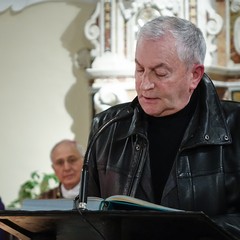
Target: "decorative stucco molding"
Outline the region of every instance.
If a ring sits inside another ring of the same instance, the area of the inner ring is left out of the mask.
[[[232,12],[238,12],[240,9],[240,0],[231,0],[231,7],[230,7]]]
[[[42,3],[51,2],[64,2],[68,3],[71,2],[80,3],[78,2],[93,3],[98,1],[96,0],[0,0],[0,12],[4,12],[5,10],[10,9],[15,12],[17,12],[21,11],[25,8],[31,5]]]

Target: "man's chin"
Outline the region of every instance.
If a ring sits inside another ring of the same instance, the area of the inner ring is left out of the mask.
[[[147,108],[143,108],[144,112],[148,115],[155,117],[158,117],[159,115],[158,111],[157,113],[156,110],[157,109]]]
[[[74,184],[71,182],[66,182],[62,183],[64,187],[68,190],[72,189],[75,185],[76,187],[76,184]]]

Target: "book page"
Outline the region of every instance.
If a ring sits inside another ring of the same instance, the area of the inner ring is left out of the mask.
[[[156,204],[146,201],[136,198],[124,195],[113,195],[115,196],[111,196],[106,199],[105,198],[105,202],[109,202],[109,203],[130,205],[142,208],[146,208],[154,210],[167,211],[183,211],[183,210],[172,208],[171,208]],[[130,207],[131,209],[131,206]]]

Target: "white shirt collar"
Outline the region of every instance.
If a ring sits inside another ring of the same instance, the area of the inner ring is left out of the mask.
[[[73,199],[79,194],[80,182],[77,185],[71,189],[67,190],[63,185],[62,183],[61,185],[61,190],[63,198],[72,199]]]

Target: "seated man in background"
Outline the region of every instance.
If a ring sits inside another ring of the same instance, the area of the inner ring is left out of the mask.
[[[78,195],[79,191],[81,175],[84,156],[85,152],[82,146],[75,141],[69,140],[62,140],[53,147],[51,151],[50,156],[52,163],[52,167],[60,183],[58,187],[55,188],[41,194],[39,198],[42,199],[46,199],[65,198],[74,199]]]

